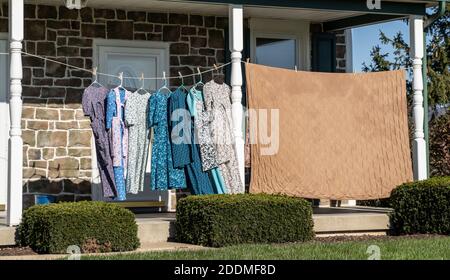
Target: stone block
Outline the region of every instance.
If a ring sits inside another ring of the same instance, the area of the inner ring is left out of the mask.
[[[198,26],[202,26],[204,25],[203,16],[197,15],[190,15],[189,18],[189,25]]]
[[[54,180],[42,179],[44,180],[30,181],[28,183],[28,189],[30,193],[35,193],[54,194],[58,194],[62,192],[63,188],[62,180]]]
[[[145,22],[147,19],[147,13],[145,12],[133,11],[129,11],[127,14],[127,16],[128,20],[132,20],[136,22]]]
[[[66,110],[62,109],[61,111],[60,109],[60,119],[63,120],[74,120],[75,112],[74,110]]]
[[[43,98],[64,98],[66,93],[66,89],[63,87],[44,87],[43,89],[42,87],[41,96]]]
[[[166,13],[147,13],[147,21],[153,23],[159,23],[163,24],[168,23],[168,14]]]
[[[76,129],[78,128],[78,124],[77,121],[67,121],[63,122],[55,122],[55,127],[56,129],[65,130],[72,129]]]
[[[28,120],[27,123],[27,129],[38,130],[48,130],[49,127],[48,122],[49,121],[36,121]]]
[[[35,173],[35,168],[31,167],[24,167],[22,171],[23,173],[23,178],[26,179],[31,178]]]
[[[70,29],[70,21],[64,20],[47,20],[47,28],[54,29]]]
[[[107,38],[110,39],[118,39],[133,40],[133,22],[129,21],[108,21],[107,24]]]
[[[46,32],[45,21],[37,20],[25,20],[24,32],[24,36],[25,40],[45,40],[46,34]]]
[[[190,41],[191,47],[195,48],[199,48],[206,47],[207,42],[206,38],[202,37],[190,37]]]
[[[43,160],[37,160],[33,161],[30,161],[29,166],[32,167],[36,168],[47,169],[48,165],[47,167],[47,161]]]
[[[115,19],[115,11],[111,9],[94,9],[94,17],[96,18],[111,19]]]
[[[69,56],[79,56],[80,54],[80,49],[76,47],[68,47],[62,46],[64,47],[58,47],[57,50],[57,55],[60,56],[64,56],[62,57]]]
[[[67,149],[64,147],[60,147],[56,148],[56,156],[59,157],[66,156],[67,154]]]
[[[58,110],[54,109],[50,109],[38,108],[36,109],[36,113],[35,115],[36,119],[49,120],[59,120],[59,114]]]
[[[37,11],[38,18],[43,19],[56,19],[57,17],[57,11],[56,6],[39,5]]]
[[[82,21],[85,22],[93,22],[93,12],[92,8],[89,7],[85,7],[80,10],[80,16]]]
[[[25,119],[34,119],[35,108],[25,107],[23,107],[22,110],[22,118]]]
[[[189,65],[202,66],[206,66],[206,57],[202,56],[181,56],[180,59],[180,63],[183,65]]]
[[[23,144],[26,145],[35,146],[36,142],[36,136],[35,131],[31,130],[22,130],[22,136]]]
[[[145,23],[137,23],[135,24],[134,25],[134,31],[137,32],[153,32],[153,24]]]
[[[208,46],[211,48],[224,48],[225,46],[224,35],[222,30],[214,30],[210,29],[209,31],[208,29]]]
[[[197,30],[195,27],[187,26],[186,26],[181,28],[181,35],[195,35],[197,34]]]
[[[78,170],[79,166],[79,161],[75,158],[69,157],[66,157],[62,158],[58,158],[49,162],[49,169],[64,170]]]
[[[88,47],[92,47],[93,40],[91,39],[85,38],[81,38],[72,37],[68,38],[68,45],[71,46]]]
[[[91,131],[89,130],[72,130],[70,131],[69,132],[69,147],[90,147],[91,143]]]
[[[90,170],[92,166],[92,163],[91,158],[81,158],[80,161],[80,169],[85,170]]]
[[[73,179],[71,180],[67,179],[65,180],[64,181],[64,191],[65,193],[84,194],[90,194],[91,192],[91,185],[90,181],[88,181],[80,179]]]
[[[36,18],[36,5],[29,4],[25,4],[24,7],[24,18],[27,18],[32,19]]]
[[[67,131],[38,131],[37,136],[37,146],[40,147],[63,147],[67,146]]]
[[[91,156],[91,149],[89,148],[68,148],[68,155],[74,157],[80,157]]]
[[[64,6],[60,6],[59,9],[59,18],[62,19],[67,19],[74,20],[78,19],[79,11],[76,9],[68,9],[65,7]]]
[[[216,18],[213,16],[206,16],[204,19],[205,23],[205,27],[215,27],[216,22]]]
[[[188,15],[184,14],[178,14],[173,13],[169,14],[169,24],[187,25],[188,25]]]
[[[53,148],[44,148],[42,151],[42,158],[46,160],[53,159],[55,155],[55,149]]]
[[[105,25],[101,24],[82,24],[81,27],[81,33],[83,37],[102,38],[106,38],[106,29]]]
[[[163,41],[171,41],[175,42],[179,41],[181,33],[181,29],[180,26],[166,25],[167,26],[163,26]]]
[[[189,53],[189,44],[185,43],[174,43],[170,45],[170,54],[173,55],[188,55]]]

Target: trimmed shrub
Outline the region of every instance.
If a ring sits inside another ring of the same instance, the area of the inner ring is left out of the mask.
[[[102,251],[131,251],[139,248],[139,240],[137,236],[137,226],[133,212],[112,203],[83,201],[84,202],[73,202],[34,206],[26,210],[23,214],[22,221],[16,231],[16,242],[22,246],[29,246],[35,251],[39,253],[65,253],[69,245],[78,245],[84,252],[88,248],[92,248],[93,242],[97,246],[95,250]]]
[[[278,195],[256,194],[240,194],[238,195],[219,195],[191,196],[181,199],[177,204],[176,239],[180,242],[196,244],[205,246],[218,247],[236,244],[249,243],[273,243],[306,241],[314,238],[311,204],[304,199]]]
[[[450,235],[450,177],[436,177],[427,180],[403,184],[392,191],[390,199],[390,205],[394,210],[391,214],[391,223],[395,234],[412,234],[419,233],[442,234]]]

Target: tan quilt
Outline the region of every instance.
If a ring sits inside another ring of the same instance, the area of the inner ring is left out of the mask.
[[[308,198],[335,199],[372,199],[388,197],[392,189],[398,185],[412,180],[412,169],[408,131],[406,88],[405,75],[404,71],[394,71],[356,74],[303,72],[274,68],[248,63],[246,67],[247,89],[249,108],[253,110],[249,118],[251,150],[251,174],[250,193],[279,193]],[[267,140],[267,136],[278,137],[278,148],[274,140]],[[271,121],[271,116],[275,116],[278,109],[279,120]],[[262,155],[275,148],[277,152],[267,155]],[[269,129],[260,129],[266,125]]]

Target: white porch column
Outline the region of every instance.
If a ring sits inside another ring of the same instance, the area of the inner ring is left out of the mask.
[[[410,34],[411,56],[413,67],[413,112],[414,124],[413,157],[413,162],[414,180],[422,180],[427,179],[427,168],[426,145],[423,127],[424,121],[423,90],[422,61],[424,54],[423,27],[423,18],[419,16],[411,16],[409,20],[410,24]]]
[[[8,183],[7,225],[12,226],[20,223],[22,212],[22,186],[23,150],[23,145],[21,127],[22,99],[21,100],[22,88],[21,82],[22,76],[22,56],[21,58],[24,22],[24,5],[23,0],[9,0],[9,23],[10,45],[10,117],[9,160]]]
[[[241,65],[243,45],[243,5],[229,5],[229,37],[232,66],[231,75],[231,83],[232,91],[231,95],[232,103],[232,113],[235,141],[235,146],[240,173],[240,178],[245,186],[245,165],[244,144],[243,121],[243,107],[241,102],[242,98],[242,70]]]

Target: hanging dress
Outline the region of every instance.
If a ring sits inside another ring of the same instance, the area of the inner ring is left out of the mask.
[[[244,193],[245,189],[241,180],[239,170],[236,154],[234,147],[234,142],[232,121],[230,96],[231,92],[230,87],[224,83],[220,85],[213,80],[204,85],[203,89],[206,111],[210,114],[211,122],[211,133],[216,146],[217,156],[220,162],[226,162],[220,164],[219,167],[228,191],[233,194],[240,193]]]
[[[218,167],[221,162],[220,161],[217,156],[216,150],[216,146],[213,141],[210,127],[211,125],[211,118],[209,112],[204,111],[204,105],[202,92],[192,87],[187,97],[187,103],[190,113],[194,120],[194,132],[196,143],[199,143],[202,167],[203,171],[208,171],[213,182],[214,188],[214,193],[219,194],[227,193],[225,182]]]
[[[111,143],[111,149],[114,173],[116,187],[117,189],[117,200],[121,201],[126,200],[126,188],[125,183],[127,163],[128,141],[128,129],[125,125],[124,120],[124,106],[129,93],[129,92],[122,88],[115,88],[110,91],[107,96],[106,119],[106,128],[110,131]]]
[[[170,125],[172,151],[173,155],[173,163],[175,168],[185,168],[188,189],[189,187],[193,194],[199,195],[204,194],[215,194],[208,172],[202,171],[202,164],[200,158],[199,146],[195,139],[194,128],[191,115],[187,109],[186,99],[187,95],[186,91],[182,88],[178,88],[169,98]]]
[[[85,116],[89,116],[91,121],[91,126],[95,142],[97,160],[103,193],[103,197],[116,197],[116,188],[115,184],[113,166],[110,151],[110,140],[107,133],[105,125],[105,101],[109,90],[102,86],[96,86],[92,85],[85,89],[82,99],[82,106]]]
[[[129,95],[126,101],[125,108],[125,123],[128,128],[128,160],[126,184],[126,189],[128,193],[136,194],[140,191],[144,191],[144,184],[146,167],[148,155],[150,138],[147,120],[148,110],[148,101],[151,94],[147,92],[143,93],[136,92]]]
[[[186,188],[186,181],[185,174],[183,169],[175,168],[173,164],[171,145],[169,139],[168,114],[168,99],[169,95],[159,91],[149,97],[148,127],[153,128],[153,135],[151,167],[151,190],[164,190],[176,188],[177,189]]]

